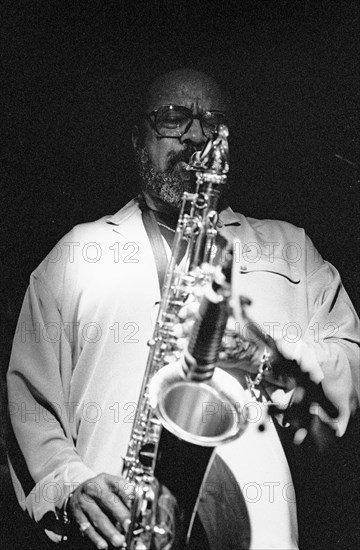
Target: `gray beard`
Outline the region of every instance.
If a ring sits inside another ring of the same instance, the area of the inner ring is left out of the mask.
[[[189,182],[184,182],[171,168],[161,172],[154,168],[147,150],[144,146],[136,150],[135,155],[136,163],[142,189],[159,198],[165,203],[175,208],[180,209],[182,202],[182,198],[184,191],[193,191],[193,185]]]

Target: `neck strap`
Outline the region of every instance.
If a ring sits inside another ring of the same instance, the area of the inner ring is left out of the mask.
[[[164,244],[160,230],[153,211],[148,206],[145,201],[143,196],[139,194],[139,204],[142,214],[142,218],[152,249],[156,265],[158,276],[160,291],[161,294],[164,283],[168,264],[168,260]]]

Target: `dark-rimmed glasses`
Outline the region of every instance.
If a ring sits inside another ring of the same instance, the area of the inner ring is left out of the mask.
[[[219,124],[226,124],[226,116],[220,111],[214,110],[210,111],[206,111],[200,114],[196,115],[189,109],[183,106],[174,105],[173,104],[161,106],[155,110],[144,115],[149,122],[151,126],[157,133],[160,137],[177,138],[181,138],[189,129],[195,119],[199,121],[204,136],[209,137],[216,131]]]

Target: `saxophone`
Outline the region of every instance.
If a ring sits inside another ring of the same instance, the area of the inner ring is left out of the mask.
[[[196,192],[184,193],[171,256],[166,275],[153,336],[148,343],[150,348],[134,422],[123,468],[123,475],[133,488],[129,500],[131,517],[126,536],[126,549],[131,550],[167,549],[184,548],[188,544],[202,483],[215,447],[239,436],[245,430],[246,422],[241,413],[241,408],[244,403],[243,389],[232,377],[216,366],[229,312],[231,254],[227,255],[227,265],[204,268],[213,262],[213,248],[217,233],[218,201],[227,179],[228,166],[228,128],[221,124],[216,133],[206,143],[202,151],[194,153],[187,168],[196,174]],[[173,328],[179,321],[179,311],[189,297],[201,301],[198,315],[186,353],[179,350]],[[164,485],[177,499],[176,509],[172,514],[170,494],[162,491]],[[180,248],[186,242],[186,253],[179,267],[178,263]]]

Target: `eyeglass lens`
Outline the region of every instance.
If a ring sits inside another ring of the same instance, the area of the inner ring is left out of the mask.
[[[155,117],[155,126],[160,135],[171,137],[181,137],[190,127],[194,119],[199,119],[203,131],[206,137],[214,132],[219,124],[224,123],[225,118],[222,113],[208,111],[197,116],[194,116],[190,110],[184,107],[170,105],[159,108]]]

